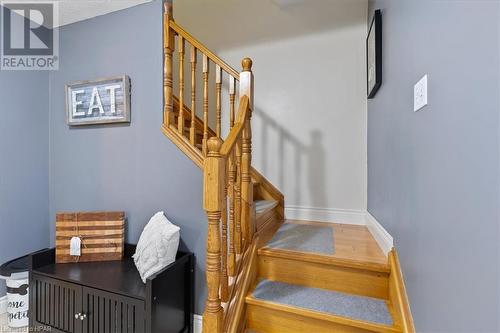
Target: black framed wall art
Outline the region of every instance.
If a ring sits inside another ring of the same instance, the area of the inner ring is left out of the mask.
[[[381,10],[375,10],[372,21],[371,21],[368,34],[366,41],[367,59],[367,93],[368,99],[372,99],[376,94],[382,83],[382,17]]]

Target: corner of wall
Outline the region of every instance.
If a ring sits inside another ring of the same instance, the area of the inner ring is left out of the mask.
[[[393,238],[377,220],[367,210],[366,215],[366,225],[370,232],[373,236],[385,255],[387,256],[392,249],[394,245]]]

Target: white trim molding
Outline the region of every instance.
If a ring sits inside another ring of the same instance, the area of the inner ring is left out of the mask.
[[[2,296],[4,297],[0,297],[0,314],[3,314],[7,312],[7,296]]]
[[[373,216],[368,212],[366,212],[366,225],[372,235],[373,236],[386,256],[392,250],[393,246],[393,238]]]
[[[285,206],[285,215],[287,219],[307,220],[312,221],[336,223],[346,224],[365,225],[366,223],[365,218],[366,212],[362,210],[339,209],[331,208],[321,208],[297,206]]]
[[[202,333],[202,316],[200,315],[194,314],[193,323],[193,332],[196,333]]]
[[[336,209],[334,208],[320,208],[297,206],[285,206],[285,215],[287,219],[305,220],[332,223],[362,225],[366,225],[372,235],[386,256],[393,249],[393,238],[373,216],[369,212],[362,210]]]

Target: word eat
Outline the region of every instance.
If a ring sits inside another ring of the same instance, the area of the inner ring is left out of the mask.
[[[87,111],[78,111],[78,107],[83,105],[84,102],[82,100],[78,100],[78,95],[85,94],[85,90],[76,90],[72,91],[72,112],[73,116],[85,116],[86,113],[91,116],[95,109],[98,109],[101,115],[105,113],[102,103],[98,88],[94,87],[91,95],[89,105]],[[121,88],[121,85],[110,85],[103,88],[109,94],[110,100],[110,113],[115,114],[116,112],[116,90]]]

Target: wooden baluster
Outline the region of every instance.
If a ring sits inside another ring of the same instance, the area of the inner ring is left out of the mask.
[[[178,49],[179,57],[179,106],[178,127],[178,131],[180,135],[184,136],[184,129],[185,125],[184,120],[184,67],[185,41],[182,36],[178,36],[178,43],[179,51]]]
[[[229,245],[228,268],[228,275],[234,278],[235,274],[236,265],[235,244],[235,188],[236,168],[234,159],[235,153],[234,148],[229,157],[228,189],[229,207]]]
[[[252,156],[252,141],[251,120],[253,104],[253,75],[251,71],[252,64],[252,60],[246,57],[242,62],[243,71],[240,74],[240,97],[247,95],[249,99],[249,107],[248,118],[239,120],[245,122],[245,124],[242,135],[242,151],[241,174],[241,199],[242,219],[241,223],[242,229],[243,245],[245,249],[248,246],[252,240],[255,232],[253,198],[253,186],[250,173]]]
[[[234,124],[235,116],[235,79],[231,74],[229,77],[229,87],[230,107],[230,128],[233,128]]]
[[[222,76],[222,71],[219,65],[216,65],[216,74],[215,72],[216,80],[216,131],[217,137],[221,137],[221,116],[222,118],[221,111],[221,98]]]
[[[204,121],[203,138],[202,151],[204,156],[208,155],[207,154],[208,128],[208,109],[209,105],[208,100],[208,87],[209,65],[209,60],[207,56],[203,54],[203,82],[204,86],[203,109],[203,123]]]
[[[241,220],[241,159],[242,156],[241,151],[241,139],[239,139],[235,146],[236,166],[235,164],[236,169],[235,178],[236,176],[235,187],[235,248],[237,254],[241,254],[243,249],[242,248]]]
[[[195,125],[196,113],[196,74],[197,54],[197,50],[195,46],[191,45],[190,61],[191,63],[191,116],[190,137],[190,141],[191,145],[195,145],[196,133]]]
[[[229,297],[228,285],[227,262],[228,251],[227,236],[228,215],[227,208],[227,178],[227,174],[224,174],[224,178],[222,179],[223,187],[223,192],[221,224],[221,290],[220,290],[222,302],[227,302]]]
[[[204,196],[203,200],[204,208],[207,214],[208,220],[207,250],[206,261],[206,278],[208,294],[203,319],[203,332],[209,332],[218,333],[222,332],[222,324],[223,310],[219,296],[221,261],[221,246],[220,227],[221,213],[224,197],[223,180],[225,176],[225,163],[224,158],[219,154],[223,141],[219,138],[211,138],[207,143],[208,153],[204,163]]]
[[[231,153],[229,161],[229,188],[230,206],[229,210],[230,226],[230,234],[229,261],[228,269],[229,267],[229,276],[233,277],[236,273],[236,260],[235,249],[237,253],[241,253],[241,230],[237,233],[236,228],[237,221],[240,220],[238,216],[240,210],[236,208],[237,187],[240,188],[237,184],[237,167],[235,159],[240,157],[236,157],[236,148]],[[235,78],[230,74],[229,79],[230,114],[230,128],[234,128],[235,116]],[[237,197],[240,197],[239,192]],[[236,147],[239,147],[237,143]],[[239,226],[237,230],[240,230]]]
[[[173,72],[173,65],[172,58],[175,46],[175,32],[170,27],[169,23],[173,18],[173,13],[172,0],[164,0],[164,16],[163,20],[164,34],[164,95],[164,111],[163,122],[168,128],[173,122]]]

